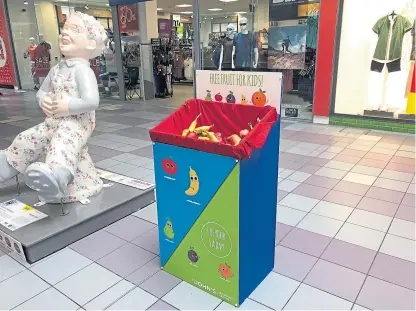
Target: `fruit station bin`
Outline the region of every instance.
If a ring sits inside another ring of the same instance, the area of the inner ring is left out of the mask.
[[[273,269],[274,265],[275,242],[280,121],[275,108],[238,105],[198,100],[190,100],[149,132],[153,142],[159,234],[161,266],[167,272],[237,307],[243,302]],[[199,114],[197,126],[213,124],[216,130],[228,135],[236,133],[250,122],[254,125],[253,130],[236,146],[183,137],[182,133]]]

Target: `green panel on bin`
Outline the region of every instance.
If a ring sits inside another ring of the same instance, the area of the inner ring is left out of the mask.
[[[175,251],[164,267],[164,270],[201,289],[233,305],[238,305],[239,249],[239,227],[238,223],[239,215],[239,185],[240,163],[234,168]]]

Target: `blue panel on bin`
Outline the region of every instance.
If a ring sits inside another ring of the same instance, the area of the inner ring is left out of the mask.
[[[267,140],[263,148],[254,151],[250,159],[242,161],[240,165],[240,211],[239,218],[240,238],[239,247],[240,251],[239,276],[240,287],[239,299],[240,305],[272,270],[274,265],[276,223],[277,201],[277,185],[280,130],[280,117],[269,133]]]
[[[175,146],[158,143],[154,143],[154,156],[156,191],[160,245],[160,249],[161,265],[164,266],[173,253],[185,236],[232,170],[236,164],[236,159],[223,156]],[[199,189],[197,193],[193,195],[193,191],[185,193],[190,188],[191,176],[194,180],[196,176],[199,184]],[[191,167],[193,172],[189,171]]]

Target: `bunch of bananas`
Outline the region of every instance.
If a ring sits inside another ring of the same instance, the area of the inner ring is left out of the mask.
[[[191,124],[188,129],[184,129],[182,133],[182,136],[191,138],[195,139],[204,140],[215,142],[221,142],[221,134],[219,133],[215,133],[210,131],[213,127],[215,125],[196,127],[200,114],[196,117],[196,118]]]

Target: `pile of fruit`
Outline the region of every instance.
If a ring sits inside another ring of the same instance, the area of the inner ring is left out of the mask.
[[[234,134],[225,138],[224,139],[222,133],[212,131],[214,126],[215,125],[203,126],[197,127],[198,120],[200,116],[200,113],[196,118],[191,124],[188,129],[184,129],[181,136],[187,137],[193,139],[203,140],[212,142],[217,143],[221,143],[235,146],[239,144],[244,137],[246,137],[253,128],[251,123],[248,124],[250,128],[241,130],[238,134]],[[261,122],[258,118],[256,122]]]

